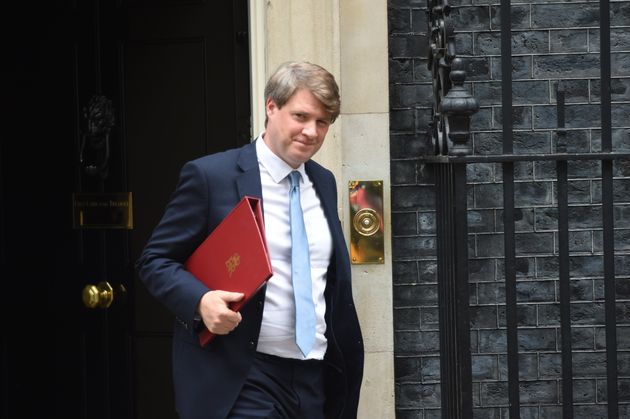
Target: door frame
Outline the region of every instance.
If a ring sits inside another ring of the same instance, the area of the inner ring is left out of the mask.
[[[257,136],[264,128],[264,91],[267,75],[267,47],[266,2],[262,2],[255,0],[248,0],[249,18],[250,72],[250,79],[252,131],[252,137]]]

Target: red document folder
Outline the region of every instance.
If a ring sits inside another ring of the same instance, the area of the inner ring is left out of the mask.
[[[244,293],[243,299],[230,305],[230,310],[239,311],[266,282],[272,275],[272,269],[267,249],[260,199],[246,196],[236,205],[226,217],[193,253],[185,263],[186,269],[211,289]],[[206,345],[216,336],[205,328],[199,335],[199,340],[202,346]]]

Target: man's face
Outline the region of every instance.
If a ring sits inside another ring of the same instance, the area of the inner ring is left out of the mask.
[[[301,164],[309,160],[321,147],[330,125],[331,116],[325,109],[323,104],[309,91],[305,89],[297,89],[281,109],[269,98],[265,106],[267,118],[266,132],[263,138],[268,147],[278,156],[293,168],[297,168]]]

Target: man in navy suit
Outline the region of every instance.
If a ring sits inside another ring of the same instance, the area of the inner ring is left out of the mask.
[[[240,148],[199,158],[184,165],[175,191],[136,265],[140,277],[151,293],[173,313],[176,319],[173,341],[173,371],[177,411],[182,419],[215,419],[274,418],[293,419],[356,418],[364,361],[363,343],[352,295],[349,259],[341,225],[338,217],[336,183],[332,173],[310,159],[320,149],[329,128],[340,113],[339,91],[334,77],[320,66],[306,62],[292,62],[281,65],[268,81],[265,91],[266,129],[254,142]],[[267,242],[274,274],[263,289],[239,312],[230,311],[229,304],[242,298],[242,294],[209,289],[185,270],[183,264],[194,250],[240,200],[247,195],[262,198]],[[289,197],[290,182],[298,183],[310,265],[309,285],[314,316],[311,345],[296,344],[296,305],[293,294]],[[198,327],[206,327],[218,336],[206,347],[201,347],[197,338]]]

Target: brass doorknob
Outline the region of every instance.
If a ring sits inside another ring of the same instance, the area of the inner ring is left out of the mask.
[[[114,291],[111,285],[108,282],[104,281],[96,285],[88,284],[83,288],[82,299],[85,306],[89,308],[109,308],[114,299]]]

